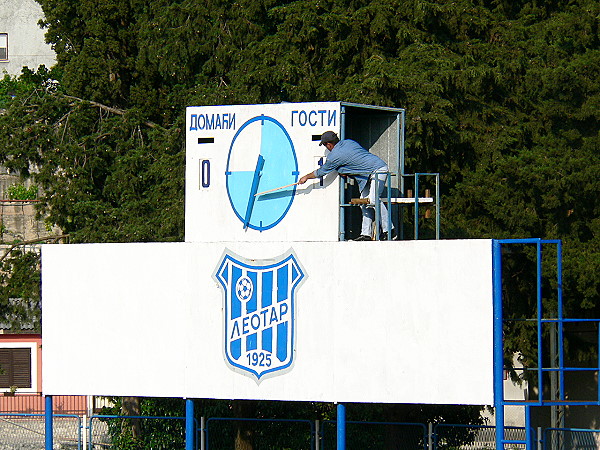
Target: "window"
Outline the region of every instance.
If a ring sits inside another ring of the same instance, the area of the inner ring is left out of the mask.
[[[0,61],[7,61],[8,59],[8,34],[6,33],[0,33]]]
[[[16,385],[19,388],[32,388],[31,365],[31,353],[32,349],[28,346],[23,348],[0,348],[0,367],[1,371],[0,378],[0,388],[9,388]]]

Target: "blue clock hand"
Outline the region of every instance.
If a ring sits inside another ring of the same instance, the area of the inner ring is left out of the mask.
[[[257,192],[259,184],[261,174],[265,161],[261,154],[260,156],[259,154],[255,170],[251,188],[246,211],[244,222],[244,229],[247,229],[252,213],[253,208],[255,200],[256,200],[255,195]]]

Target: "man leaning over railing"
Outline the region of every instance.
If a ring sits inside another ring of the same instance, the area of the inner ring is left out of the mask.
[[[380,203],[381,223],[383,231],[381,239],[388,240],[388,211],[385,203],[381,202],[380,197],[385,185],[388,171],[388,166],[382,159],[368,151],[355,141],[348,139],[340,140],[334,131],[327,131],[321,135],[320,145],[324,145],[330,152],[324,164],[314,171],[301,177],[298,183],[303,184],[308,180],[324,176],[332,171],[336,171],[343,175],[350,175],[358,182],[361,198],[370,198],[373,204],[376,198]],[[373,225],[375,214],[373,206],[361,205],[362,219],[361,234],[354,241],[372,241]],[[395,232],[392,228],[392,237]]]

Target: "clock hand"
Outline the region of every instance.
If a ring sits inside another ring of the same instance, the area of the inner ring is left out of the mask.
[[[261,174],[265,161],[261,154],[258,158],[251,187],[249,198],[244,221],[244,229],[247,229],[249,223],[256,198],[255,197],[256,192],[257,192]]]

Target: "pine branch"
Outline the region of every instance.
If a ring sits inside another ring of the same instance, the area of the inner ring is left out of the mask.
[[[66,234],[64,235],[48,236],[19,242],[13,244],[5,250],[4,254],[0,258],[0,264],[16,247],[22,246],[44,242],[53,242],[55,243],[62,239],[66,239],[70,235]]]
[[[84,103],[88,103],[105,111],[115,114],[120,115],[124,115],[127,111],[122,109],[108,106],[94,101],[86,100],[77,97],[66,95],[62,95],[66,98],[79,102]],[[144,124],[151,128],[162,128],[161,126],[153,122],[149,121],[145,121]]]

